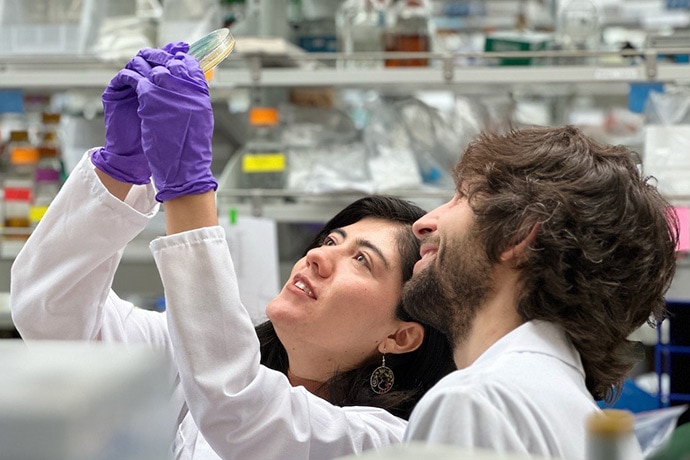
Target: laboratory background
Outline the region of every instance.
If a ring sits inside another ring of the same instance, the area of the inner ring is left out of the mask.
[[[215,117],[212,169],[218,181],[218,209],[238,272],[242,299],[256,323],[263,319],[263,307],[277,293],[299,253],[322,223],[355,198],[374,192],[402,196],[430,210],[454,194],[450,171],[463,149],[481,130],[536,125],[574,124],[601,141],[627,145],[640,154],[640,169],[657,178],[660,189],[673,203],[681,224],[676,277],[666,298],[672,315],[657,328],[644,326],[635,336],[645,345],[646,359],[635,368],[618,403],[633,411],[678,407],[670,417],[683,424],[690,393],[690,125],[690,0],[21,0],[0,0],[0,339],[18,339],[9,312],[10,269],[15,256],[84,152],[104,143],[102,92],[112,76],[141,48],[161,46],[172,41],[192,42],[217,29],[228,27],[235,41],[231,55],[207,74]],[[126,250],[114,282],[114,291],[143,308],[164,311],[163,289],[147,244],[165,231],[162,212]],[[146,368],[148,357],[141,354],[140,369]]]

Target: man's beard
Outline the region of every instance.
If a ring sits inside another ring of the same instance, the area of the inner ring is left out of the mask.
[[[475,233],[471,231],[458,242],[445,245],[446,251],[437,253],[435,260],[405,284],[402,298],[403,308],[415,319],[436,328],[447,336],[452,346],[458,346],[466,339],[471,329],[477,312],[491,289],[492,264],[488,259]]]

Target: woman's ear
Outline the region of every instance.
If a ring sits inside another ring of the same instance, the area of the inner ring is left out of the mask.
[[[378,349],[381,354],[398,354],[407,353],[415,350],[420,347],[423,341],[425,332],[424,326],[417,322],[413,321],[401,322],[399,327],[396,332],[390,335],[383,341],[379,345]]]

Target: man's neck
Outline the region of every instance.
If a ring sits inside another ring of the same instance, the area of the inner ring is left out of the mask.
[[[518,294],[518,275],[517,271],[498,266],[494,277],[496,290],[491,293],[484,303],[480,306],[473,319],[471,329],[467,335],[455,344],[454,355],[454,360],[459,370],[471,365],[487,350],[500,339],[524,323],[524,320],[517,310]]]

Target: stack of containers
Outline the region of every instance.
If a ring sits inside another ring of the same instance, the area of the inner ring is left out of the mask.
[[[6,152],[9,162],[3,183],[4,199],[4,214],[3,218],[4,226],[4,239],[25,239],[29,233],[22,233],[21,229],[29,228],[29,214],[33,199],[33,192],[35,176],[39,158],[38,149],[30,143],[28,131],[24,130],[15,130],[10,132],[10,138]]]
[[[30,226],[35,226],[44,215],[48,207],[59,191],[62,181],[63,170],[61,158],[61,146],[57,130],[60,120],[60,114],[44,112],[42,116],[42,124],[43,130],[40,141],[37,146],[39,158],[35,173],[34,196],[29,215]]]

